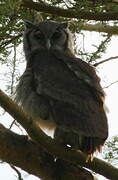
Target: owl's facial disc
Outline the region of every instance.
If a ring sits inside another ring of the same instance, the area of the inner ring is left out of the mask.
[[[33,33],[34,35],[34,37],[37,43],[37,47],[38,45],[42,48],[40,49],[44,49],[48,51],[53,50],[64,50],[66,46],[67,39],[67,35],[62,27],[58,26],[59,27],[54,27],[52,30],[52,25],[49,29],[49,26],[47,29],[42,28],[42,26],[39,26],[38,28],[37,26]]]

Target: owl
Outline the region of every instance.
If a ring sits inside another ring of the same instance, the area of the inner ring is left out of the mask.
[[[108,128],[107,119],[104,108],[104,101],[105,95],[103,90],[100,84],[100,79],[97,75],[95,71],[94,67],[78,58],[74,55],[73,46],[72,36],[68,28],[68,23],[64,23],[49,21],[43,21],[36,24],[27,21],[25,24],[24,39],[23,37],[24,50],[26,61],[26,69],[20,79],[16,92],[16,100],[34,119],[39,125],[42,130],[46,129],[54,131],[54,138],[60,143],[64,146],[68,146],[73,149],[82,151],[90,155],[97,151],[101,151],[101,147],[103,146],[108,135]]]

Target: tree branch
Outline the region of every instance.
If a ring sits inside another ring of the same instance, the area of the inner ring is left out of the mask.
[[[11,168],[16,172],[18,176],[18,180],[23,180],[22,176],[21,175],[21,174],[17,168],[14,167],[16,166],[10,165]]]
[[[99,24],[93,24],[83,23],[83,25],[81,25],[81,29],[87,31],[89,31],[102,32],[114,35],[118,35],[118,26],[113,26],[97,23]]]
[[[25,129],[32,139],[36,141],[40,146],[44,148],[44,150],[54,156],[64,160],[68,162],[72,162],[73,164],[80,165],[80,166],[88,168],[110,179],[118,180],[118,169],[107,163],[103,161],[96,158],[91,162],[86,162],[87,156],[83,153],[79,151],[78,152],[69,148],[65,148],[60,145],[53,139],[46,135],[38,126],[35,121],[31,117],[30,118],[26,112],[24,112],[22,108],[18,108],[20,107],[15,103],[6,95],[0,90],[0,105],[20,123]]]
[[[43,179],[49,180],[51,180],[51,176],[52,168],[54,165],[53,163],[52,166],[49,160],[49,164],[45,161],[46,155],[42,150],[43,149],[38,147],[33,141],[28,139],[27,136],[19,135],[12,132],[1,125],[0,126],[0,159],[1,159],[6,162],[14,165],[21,168],[31,174],[33,174]],[[48,178],[46,179],[47,174],[48,172]],[[42,164],[42,162],[45,162],[45,164]]]
[[[97,61],[95,60],[98,59],[101,57],[101,53],[105,53],[106,49],[106,45],[108,44],[111,39],[111,34],[107,34],[106,38],[103,40],[101,42],[98,46],[94,46],[96,47],[96,51],[93,52],[89,60],[89,64],[91,62]]]
[[[118,83],[118,80],[115,81],[104,87],[105,88],[103,89],[108,88],[113,85],[117,83]]]
[[[118,56],[114,56],[116,57],[111,57],[101,61],[94,64],[92,65],[96,67],[99,65],[109,61],[114,59],[118,59]]]
[[[6,40],[2,42],[1,41],[0,47],[3,48],[11,43],[22,36],[22,33],[19,34],[15,36],[12,36],[11,39]]]
[[[59,163],[54,161],[54,157],[48,154],[38,145],[26,136],[16,134],[7,129],[2,125],[0,123],[0,159],[1,159],[6,162],[12,164],[12,168],[14,169],[13,165],[21,168],[31,174],[35,175],[43,180],[58,180],[57,171],[59,168]],[[90,172],[79,167],[71,164],[67,164],[66,162],[63,162],[63,166],[64,165],[66,165],[66,169],[65,166],[63,168],[63,173],[64,173],[61,179],[64,180],[75,180],[84,179],[86,176],[86,180],[93,180],[93,177]],[[17,172],[20,180],[21,178],[22,180],[21,175],[17,170],[15,167],[15,171]]]
[[[64,9],[54,6],[49,5],[45,3],[39,3],[26,0],[22,0],[22,3],[21,1],[20,6],[27,7],[25,8],[33,9],[37,11],[43,12],[45,13],[54,15],[68,18],[86,19],[88,20],[105,21],[114,20],[118,20],[118,14],[117,10],[116,12],[89,12],[77,9],[73,10],[69,9]]]

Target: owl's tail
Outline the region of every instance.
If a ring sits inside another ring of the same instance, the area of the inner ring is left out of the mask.
[[[105,139],[103,139],[96,137],[89,137],[76,134],[76,133],[64,131],[63,129],[57,128],[55,132],[54,137],[59,142],[65,146],[71,147],[71,148],[76,150],[80,150],[88,155],[88,157],[86,161],[92,161],[93,157],[93,154],[96,152],[101,152],[102,150],[102,146],[104,145]]]

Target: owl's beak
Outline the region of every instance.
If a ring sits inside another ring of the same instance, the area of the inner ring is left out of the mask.
[[[51,44],[50,39],[47,39],[46,42],[46,46],[47,50],[49,50],[51,46]]]

